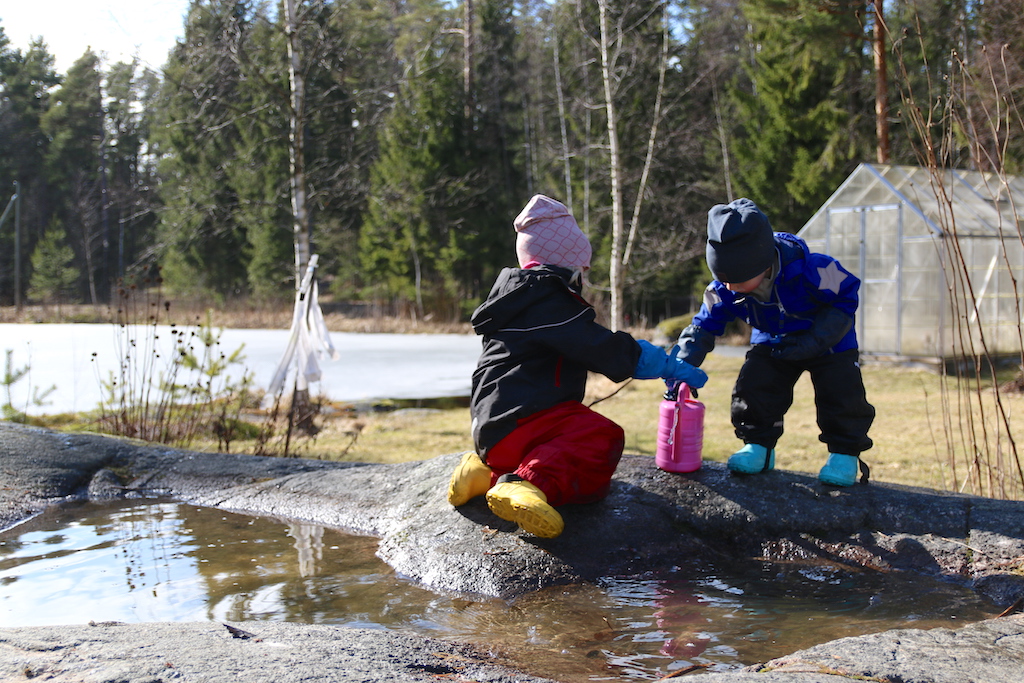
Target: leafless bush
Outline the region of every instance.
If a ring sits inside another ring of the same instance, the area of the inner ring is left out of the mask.
[[[944,265],[952,314],[954,356],[946,365],[942,393],[942,423],[944,458],[950,478],[947,484],[951,489],[1000,498],[1024,499],[1024,464],[1010,418],[1013,387],[1022,385],[1021,373],[1008,382],[1001,355],[993,352],[994,342],[986,334],[986,311],[979,305],[985,289],[969,257],[968,235],[957,225],[953,192],[949,184],[949,166],[966,157],[973,169],[987,173],[987,187],[979,189],[996,208],[999,216],[997,257],[1012,281],[1015,298],[1017,361],[1024,357],[1020,268],[1009,255],[1024,245],[1021,224],[1024,208],[1013,204],[1013,194],[1007,191],[1011,177],[1006,170],[1020,164],[1011,150],[1012,141],[1024,139],[1024,120],[1017,98],[1024,89],[1019,63],[1007,53],[1007,46],[967,45],[949,54],[951,72],[940,88],[930,89],[934,82],[915,88],[902,51],[921,47],[897,42],[898,80],[904,105],[902,109],[921,165],[930,170],[933,191],[943,210],[933,219],[941,226],[948,256]]]

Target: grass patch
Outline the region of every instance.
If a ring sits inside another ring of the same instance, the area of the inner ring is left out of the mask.
[[[862,368],[868,400],[876,407],[876,417],[870,433],[875,446],[862,456],[871,467],[873,480],[942,489],[948,488],[953,480],[942,425],[941,377],[927,370],[882,364],[867,364]],[[743,444],[734,435],[729,415],[732,387],[743,360],[711,354],[702,367],[708,372],[709,382],[698,394],[706,409],[703,458],[722,463]],[[806,372],[796,384],[794,402],[785,419],[785,431],[777,446],[776,468],[816,474],[827,458],[827,448],[818,438],[813,388]],[[653,381],[632,381],[615,396],[594,407],[626,428],[627,452],[653,456],[656,443],[657,407],[662,389],[661,383]],[[1003,394],[1002,400],[1009,403],[1015,415],[1024,411],[1024,396]],[[610,393],[614,385],[600,377],[591,387],[587,394]],[[1016,434],[1018,443],[1024,443],[1024,425],[1019,425]]]
[[[941,377],[927,370],[868,363],[862,370],[869,400],[878,412],[870,434],[876,446],[864,454],[875,480],[941,489],[950,487],[952,479],[942,426]],[[302,445],[297,455],[321,459],[387,463],[426,459],[442,454],[472,450],[469,409],[408,409],[360,414],[339,408],[322,416],[322,431]],[[585,402],[603,398],[593,408],[623,426],[626,432],[626,453],[654,456],[656,444],[658,408],[665,385],[659,381],[631,381],[619,386],[600,376],[591,376]],[[706,408],[703,456],[707,460],[723,462],[741,445],[734,435],[729,413],[732,387],[743,360],[712,353],[703,366],[710,378],[698,396]],[[826,446],[818,440],[812,385],[806,373],[796,385],[794,405],[786,416],[785,432],[777,447],[777,468],[816,474],[827,458]],[[1003,395],[1002,400],[1009,403],[1014,415],[1024,412],[1024,395]],[[245,441],[235,443],[235,451],[245,452]],[[1024,426],[1018,428],[1018,442],[1024,441]],[[204,447],[215,451],[215,443]]]
[[[931,371],[870,362],[862,368],[868,399],[878,412],[870,434],[875,446],[864,454],[876,481],[985,494],[1001,490],[992,481],[1003,482],[1004,497],[1023,498],[1010,445],[1024,443],[1024,393],[1003,390],[998,397],[1010,420],[1010,440],[1004,436],[978,447],[962,437],[960,414],[974,410],[975,429],[992,421],[995,392],[988,386],[964,380],[970,400],[964,400],[955,378],[943,378]],[[316,419],[317,434],[293,440],[289,455],[326,460],[389,463],[419,460],[472,449],[469,409],[465,407],[358,410],[349,405],[325,404]],[[626,429],[626,453],[653,457],[656,446],[658,408],[664,389],[664,382],[634,380],[619,385],[595,374],[589,380],[585,402]],[[732,388],[743,359],[711,353],[703,365],[710,379],[698,394],[706,409],[703,456],[706,460],[723,462],[742,445],[734,434],[729,415]],[[786,416],[785,432],[777,447],[776,466],[780,469],[816,474],[827,458],[826,446],[819,441],[811,382],[805,373],[796,386],[794,404]],[[32,423],[64,431],[96,429],[96,415],[59,415],[32,419]],[[261,447],[252,430],[239,429],[230,445],[232,453],[253,453]],[[219,444],[211,429],[188,446],[193,450],[216,452]],[[247,425],[266,425],[268,414],[246,408],[239,417]],[[968,452],[983,464],[968,481]],[[987,433],[1004,434],[998,428]]]

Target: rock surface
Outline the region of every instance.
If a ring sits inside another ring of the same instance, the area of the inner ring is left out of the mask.
[[[401,573],[432,589],[511,598],[542,587],[674,567],[689,561],[704,564],[755,557],[937,575],[966,583],[997,605],[1006,607],[1024,596],[1024,506],[1020,504],[879,483],[845,489],[826,488],[809,475],[779,471],[753,477],[732,476],[718,463],[707,463],[697,474],[677,475],[656,470],[650,457],[626,456],[620,464],[610,495],[600,503],[562,508],[567,530],[559,539],[536,539],[491,514],[481,498],[455,510],[445,500],[447,481],[459,454],[389,466],[196,453],[90,435],[70,435],[0,423],[0,527],[10,526],[56,501],[77,496],[167,495],[186,502],[248,513],[274,515],[379,537],[381,557]],[[833,641],[766,664],[766,671],[704,674],[703,681],[836,681],[859,677],[867,680],[1006,683],[1024,680],[1024,621],[1005,617],[955,630],[899,631]],[[147,624],[110,627],[55,627],[0,630],[0,675],[47,670],[59,677],[48,680],[144,681],[177,675],[182,680],[227,680],[213,662],[215,647],[171,649],[179,644],[225,636],[221,626],[208,624]],[[358,658],[369,669],[389,673],[380,680],[429,680],[444,667],[424,658],[422,648],[468,659],[468,666],[499,666],[486,657],[398,634],[261,622],[238,627],[257,633],[262,643],[284,641],[282,648],[263,647],[259,658],[244,656],[244,644],[228,636],[222,658],[260,666],[244,681],[379,680],[366,676],[318,675],[321,664],[346,668],[344,657]],[[149,652],[180,651],[179,662],[160,675],[140,652],[137,669],[123,669],[125,639],[157,643]],[[482,673],[448,672],[480,680],[505,680],[500,667]],[[192,674],[179,667],[195,658]],[[280,665],[291,677],[274,676]],[[88,676],[74,672],[91,665]]]
[[[486,655],[465,646],[384,631],[268,622],[238,625],[234,636],[220,623],[99,624],[91,626],[73,626],[0,629],[0,680],[7,682],[28,680],[139,683],[180,680],[210,683],[375,682],[436,682],[446,677],[458,680],[503,683],[545,681],[504,667]]]
[[[347,683],[387,681],[406,683],[446,680],[506,683],[540,683],[548,680],[508,669],[490,655],[462,645],[384,631],[269,622],[235,624],[235,636],[219,623],[100,624],[80,626],[0,628],[0,681],[87,681],[91,683],[149,683],[178,680],[211,683]],[[837,683],[855,681],[898,683],[1020,683],[1024,674],[1024,617],[1011,617],[974,624],[961,629],[899,630],[833,641],[742,671],[704,674],[681,679],[712,683]]]

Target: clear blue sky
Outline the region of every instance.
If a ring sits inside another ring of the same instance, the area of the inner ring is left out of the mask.
[[[56,59],[56,69],[63,74],[89,47],[109,63],[128,60],[137,55],[144,65],[156,69],[164,64],[168,52],[183,32],[184,19],[190,0],[48,0],[41,2],[26,0],[3,0],[0,4],[0,23],[13,47],[25,50],[31,39],[41,36]]]

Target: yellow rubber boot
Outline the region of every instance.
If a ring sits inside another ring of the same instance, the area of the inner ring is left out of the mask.
[[[560,535],[564,529],[564,523],[561,516],[547,501],[545,494],[537,487],[526,481],[512,481],[498,484],[487,492],[487,502],[490,510],[500,518],[514,522],[527,532],[543,538],[554,538]]]
[[[476,453],[467,452],[453,472],[450,481],[448,491],[448,502],[454,506],[461,506],[476,496],[483,495],[490,487],[492,473],[490,468],[484,463]]]

